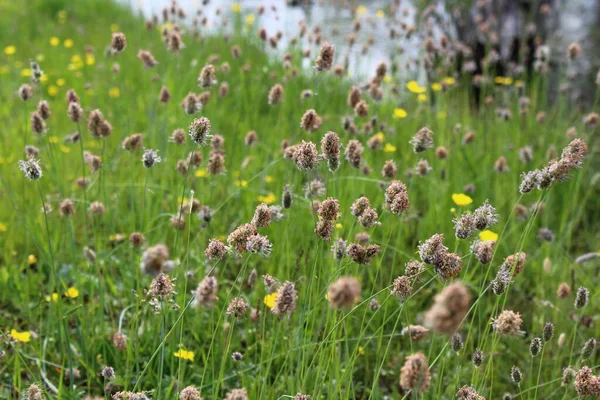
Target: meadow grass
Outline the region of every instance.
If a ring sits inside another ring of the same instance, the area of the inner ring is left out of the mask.
[[[42,388],[44,398],[107,398],[118,391],[144,392],[153,399],[173,399],[185,386],[194,385],[205,399],[219,399],[235,388],[245,388],[250,399],[291,398],[302,392],[315,399],[454,398],[460,387],[471,384],[485,398],[500,398],[508,391],[516,399],[566,399],[578,396],[572,385],[561,386],[563,368],[589,366],[597,373],[597,351],[585,358],[580,354],[585,342],[596,335],[598,260],[579,265],[574,259],[581,254],[598,251],[597,129],[585,125],[583,116],[595,110],[590,106],[574,107],[562,96],[551,101],[544,95],[548,77],[537,74],[530,80],[482,86],[483,98],[494,95],[496,104],[474,107],[469,76],[454,77],[444,91],[425,90],[425,100],[406,88],[411,72],[388,73],[382,84],[384,95],[382,102],[362,94],[369,106],[368,118],[355,117],[356,135],[342,129],[342,117],[353,114],[346,97],[354,82],[329,72],[284,67],[280,59],[268,55],[256,33],[261,16],[250,26],[242,14],[228,11],[229,26],[200,40],[187,30],[181,35],[186,47],[178,52],[167,51],[158,26],[146,30],[143,18],[112,2],[96,1],[33,0],[26,5],[0,0],[0,48],[1,187],[0,232],[2,247],[0,258],[1,398],[35,398],[26,392],[33,383]],[[270,258],[246,252],[209,263],[203,253],[212,237],[225,242],[231,231],[251,221],[258,204],[280,205],[285,185],[290,185],[294,199],[284,218],[258,230],[273,243]],[[432,330],[426,338],[415,342],[400,332],[409,325],[420,325],[435,296],[457,280],[471,293],[467,312],[458,328],[465,346],[453,352],[449,335]],[[343,158],[339,170],[330,172],[325,161],[312,171],[302,171],[282,155],[281,142],[319,141],[327,131],[337,132],[344,146],[353,137],[365,146],[360,168],[354,168]],[[462,258],[463,267],[458,276],[442,280],[431,265],[411,281],[413,292],[400,302],[391,292],[393,279],[404,274],[406,263],[419,259],[416,246],[438,232],[445,234],[445,245]],[[568,182],[554,184],[546,190],[520,194],[521,173],[542,167],[572,140],[565,133],[571,126],[588,145],[590,155]],[[470,250],[472,239],[455,239],[453,219],[482,205],[488,198],[500,217],[490,230],[499,235],[491,264],[482,265]],[[189,140],[180,146],[168,139],[176,128],[185,129],[200,115],[211,120],[211,133],[224,136],[225,173],[213,176],[207,172],[210,150]],[[140,269],[145,248],[165,243],[175,266],[170,274],[176,295],[157,296],[153,279]],[[340,238],[353,243],[358,232],[367,232],[382,252],[364,266],[347,258],[335,260],[329,248]],[[275,316],[265,300],[268,290],[259,278],[266,274],[294,285],[298,298],[294,313]],[[425,393],[400,389],[400,371],[407,356],[421,351],[427,358],[432,381]],[[399,179],[406,184],[411,207],[400,216],[386,209],[385,190],[392,180],[379,173],[386,160],[396,161]],[[339,200],[340,210],[330,243],[313,233],[318,220],[311,203],[329,197]],[[522,251],[528,254],[523,270],[500,296],[493,295],[491,283],[506,256]],[[335,308],[330,285],[346,275],[359,279],[361,295],[347,308]],[[29,182],[17,168],[25,145],[37,146],[44,176]],[[444,146],[450,155],[444,159],[434,156],[434,148],[416,155],[408,141],[425,125],[434,132],[435,147]],[[522,314],[521,332],[512,338],[499,335],[490,323],[506,309]],[[364,229],[350,212],[351,203],[365,195],[378,213],[380,224]],[[216,277],[219,292],[212,308],[196,306],[192,292],[206,275]],[[143,133],[143,147],[157,150],[162,161],[151,168],[144,168],[141,150],[127,152],[121,142],[134,133]],[[88,129],[88,114],[98,108],[112,126],[112,134],[104,139],[93,138]],[[20,86],[30,81],[30,59],[38,62],[45,74],[28,102],[16,95]],[[51,110],[45,134],[34,134],[29,118],[40,100],[47,100]],[[211,91],[211,99],[195,115],[187,115],[179,104],[189,92]],[[243,297],[261,316],[236,318],[226,313],[232,298]],[[197,88],[198,73],[213,55],[218,83],[207,89]],[[535,358],[529,354],[530,343],[550,321],[556,332]],[[67,115],[66,90],[75,89],[85,116],[76,124]],[[321,128],[310,134],[299,128],[302,115],[312,108],[323,118]],[[127,47],[118,55],[104,56],[113,32],[125,32]],[[191,153],[202,154],[202,164],[179,174],[175,165]],[[215,212],[210,222],[178,209],[190,210],[194,200]],[[322,179],[326,193],[306,198],[303,187],[313,179]],[[589,305],[574,309],[575,292],[580,285],[590,290]],[[302,46],[280,43],[280,48],[290,52],[292,65],[302,64]],[[136,56],[140,49],[150,50],[160,64],[146,69]],[[102,169],[92,173],[83,159],[86,150],[102,158]],[[465,193],[465,185],[473,185],[472,203],[460,207],[451,195]],[[268,104],[269,91],[278,82],[285,88],[280,104]],[[528,113],[520,116],[518,100],[524,93],[532,98]],[[135,247],[126,239],[135,231],[144,234],[145,246]],[[72,199],[75,211],[72,216],[60,216],[63,199]],[[520,159],[518,149],[531,145],[534,157],[526,164]],[[560,282],[567,282],[573,292],[563,300],[556,297]],[[422,158],[432,169],[426,176],[411,172]],[[483,363],[476,369],[470,359],[477,348],[484,353]],[[127,335],[127,343],[120,351],[114,343],[115,332]],[[243,142],[248,131],[255,130],[259,140],[250,147]],[[524,373],[519,386],[510,379],[513,365]],[[103,216],[87,210],[94,201],[104,203]],[[380,132],[381,148],[370,149],[366,142]],[[158,100],[163,84],[173,96],[166,104]],[[512,119],[498,118],[495,107],[511,109]],[[106,380],[100,373],[105,366],[112,366],[117,376]],[[541,227],[553,231],[553,241],[539,240]],[[495,162],[505,156],[508,171],[495,171]],[[63,142],[64,137],[79,131],[80,143]],[[84,191],[75,181],[85,175],[90,183]],[[227,81],[229,93],[219,97],[218,86]],[[465,145],[463,135],[476,131],[475,140]],[[524,218],[515,214],[519,204],[529,209]],[[234,58],[230,48],[238,44],[242,56]],[[247,283],[254,269],[259,277],[257,283]],[[312,45],[311,61],[317,57],[319,46]],[[306,88],[314,92],[311,98],[300,98]],[[175,229],[172,222],[185,220],[183,229]],[[539,111],[547,113],[544,121],[535,121]],[[378,121],[365,132],[372,116]]]

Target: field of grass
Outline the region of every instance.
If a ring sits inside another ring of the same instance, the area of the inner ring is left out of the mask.
[[[263,16],[232,10],[208,17],[214,26],[227,16],[229,23],[220,33],[198,37],[191,26],[180,26],[184,48],[171,52],[160,34],[164,29],[177,40],[172,22],[146,27],[144,19],[109,1],[32,0],[25,3],[0,0],[0,399],[38,399],[196,399],[192,385],[204,399],[329,399],[573,399],[580,395],[600,396],[599,357],[594,337],[598,338],[600,221],[598,131],[593,120],[597,104],[574,105],[566,92],[547,100],[548,75],[490,78],[481,95],[495,100],[474,106],[471,75],[455,76],[440,66],[429,82],[410,82],[418,75],[389,67],[375,84],[384,94],[379,102],[362,90],[369,115],[357,117],[346,99],[355,81],[330,72],[301,67],[304,45],[279,42],[280,53],[290,51],[290,65],[268,55],[257,33]],[[577,137],[587,143],[587,151],[566,150],[586,157],[567,182],[553,182],[547,189],[520,193],[521,173],[545,167],[551,159],[568,159],[562,151]],[[282,143],[314,142],[319,153],[326,132],[336,132],[341,142],[340,168],[331,172],[325,159],[314,160],[309,148],[284,152]],[[201,116],[210,119],[210,134],[225,138],[221,149],[192,142],[188,131]],[[486,200],[497,210],[464,239],[456,238],[454,218],[469,222]],[[26,146],[32,146],[44,175],[30,181],[18,168]],[[438,248],[432,264],[417,264],[434,234],[443,234],[446,250]],[[187,93],[211,93],[201,110],[188,115],[181,104]],[[432,130],[434,146],[416,154],[410,141],[424,126]],[[90,113],[97,108],[113,128],[108,136],[95,138]],[[369,199],[376,221],[356,218],[352,204],[363,195]],[[40,101],[46,101],[51,111],[40,134],[30,120]],[[301,118],[308,109],[315,109],[323,122],[313,133],[301,128]],[[69,89],[76,91],[83,115],[73,123],[66,97]],[[216,69],[215,82],[205,88],[198,87],[199,72],[209,63]],[[358,140],[365,148],[354,167],[346,158],[349,140]],[[483,264],[471,245],[478,239],[490,247],[491,262]],[[123,32],[128,42],[122,52],[110,51],[112,33]],[[379,251],[368,263],[352,243],[379,246]],[[145,149],[157,150],[161,160],[148,169],[141,160]],[[221,259],[217,242],[210,261],[204,252],[213,238],[229,247]],[[138,57],[139,50],[149,50],[159,63],[148,69]],[[144,146],[125,150],[125,138],[141,132]],[[270,90],[278,83],[283,87],[282,101],[269,105]],[[406,195],[411,205],[397,214],[392,202]],[[380,172],[388,159],[397,165],[397,177]],[[410,324],[429,331],[422,339],[407,334]],[[258,205],[283,206],[286,188],[291,192],[291,206],[266,210]],[[39,82],[32,82],[31,60],[44,71]],[[185,130],[185,143],[177,144],[171,137],[176,128]],[[392,193],[389,184],[402,180],[407,190]],[[32,85],[31,98],[23,102],[21,85]],[[508,309],[520,314],[521,321],[504,321]],[[311,44],[310,64],[319,56],[319,45]],[[478,348],[484,356],[478,367],[471,361]],[[163,85],[171,94],[169,102],[159,101]],[[354,121],[355,132],[342,125],[347,115]],[[527,112],[520,113],[524,95],[530,98]],[[235,229],[247,223],[250,239]],[[527,255],[523,266],[518,257],[505,259],[522,251]],[[130,238],[135,231],[144,235],[141,244]],[[101,157],[101,169],[93,168],[94,156]],[[339,50],[333,64],[344,63]]]

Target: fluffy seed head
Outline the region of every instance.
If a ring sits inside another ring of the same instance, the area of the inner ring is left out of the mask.
[[[315,70],[320,71],[330,70],[332,66],[335,53],[335,49],[332,43],[326,42],[321,47],[320,52],[315,62]]]
[[[504,310],[497,318],[493,319],[492,326],[495,331],[502,335],[514,336],[520,333],[520,328],[523,321],[521,315],[511,310]]]
[[[294,156],[296,165],[299,170],[304,171],[309,171],[315,169],[318,165],[319,161],[317,148],[315,144],[311,142],[302,141],[302,142],[297,148]]]
[[[189,129],[189,135],[192,141],[202,146],[208,144],[209,139],[213,136],[210,135],[211,124],[209,119],[205,117],[200,117],[202,118],[197,118],[190,124]]]
[[[345,151],[345,157],[352,167],[359,168],[361,163],[363,150],[363,146],[357,139],[353,139],[349,141]]]
[[[400,386],[405,391],[410,391],[419,394],[423,394],[430,386],[431,373],[429,370],[428,362],[424,354],[420,352],[409,355],[405,359],[405,361],[400,373]]]
[[[204,307],[212,307],[217,300],[218,284],[217,279],[211,276],[207,276],[200,282],[196,290],[191,292],[195,298],[196,305]]]
[[[275,315],[280,316],[284,314],[291,314],[294,312],[298,298],[297,292],[293,283],[289,282],[285,282],[278,290],[275,305],[271,310]]]
[[[328,297],[331,306],[335,308],[350,308],[361,299],[361,289],[359,281],[355,278],[351,277],[342,277],[329,286]]]
[[[41,178],[43,173],[39,161],[32,157],[24,161],[22,160],[18,162],[19,169],[21,170],[25,177],[29,180],[36,180]]]
[[[284,94],[284,90],[282,85],[278,83],[271,88],[269,92],[268,99],[268,104],[272,105],[279,104],[282,100]]]
[[[434,298],[434,303],[430,309],[425,313],[424,320],[424,325],[440,333],[454,333],[466,315],[470,304],[470,295],[467,288],[458,280],[445,288],[438,294]]]

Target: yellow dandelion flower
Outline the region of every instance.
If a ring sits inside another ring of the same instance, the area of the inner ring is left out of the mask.
[[[452,77],[446,77],[442,80],[448,85],[452,85],[455,84],[455,79]]]
[[[483,241],[488,241],[492,240],[497,241],[499,236],[498,234],[492,231],[488,230],[484,230],[479,233],[479,238]]]
[[[402,119],[407,117],[407,113],[404,109],[400,108],[395,108],[394,111],[394,118],[398,119]]]
[[[45,74],[41,76],[40,80],[42,83],[46,83],[48,80],[48,76]]]
[[[117,32],[121,29],[119,29],[119,25],[114,23],[110,25],[110,28],[111,32]]]
[[[54,47],[58,46],[60,43],[60,39],[57,37],[51,37],[50,40],[50,45]]]
[[[59,138],[56,136],[51,136],[48,138],[49,142],[54,144],[59,142]]]
[[[357,7],[356,11],[358,15],[362,15],[366,13],[367,11],[366,7],[361,5],[362,6]]]
[[[271,309],[275,306],[277,298],[277,292],[273,292],[275,293],[268,294],[264,297],[263,302],[269,309]]]
[[[365,350],[364,347],[360,346],[358,348],[358,352],[360,356],[361,354],[361,356],[365,354]]]
[[[274,194],[273,193],[269,193],[268,195],[262,196],[262,195],[257,197],[257,200],[260,202],[268,204],[273,204],[276,200],[276,198]]]
[[[473,201],[471,197],[467,195],[462,193],[458,194],[454,193],[456,194],[452,194],[452,199],[455,204],[459,206],[465,206],[471,204]]]
[[[199,169],[201,170],[197,170],[195,174],[198,177],[207,177],[209,175],[207,171],[203,169]]]
[[[66,146],[61,144],[59,147],[59,150],[64,153],[69,153],[71,149],[70,148]]]
[[[10,336],[15,340],[24,343],[30,342],[31,338],[31,333],[28,331],[20,332],[15,329],[11,329]]]
[[[61,78],[59,78],[58,80],[57,78],[56,85],[59,86],[64,86],[65,84],[65,79]]]
[[[46,295],[45,297],[45,301],[48,302],[58,302],[59,296],[58,297],[58,293],[55,292],[50,295]]]
[[[0,74],[5,74],[9,72],[10,68],[8,66],[4,65],[5,66],[0,66]]]
[[[12,45],[5,47],[4,52],[7,55],[12,55],[16,53],[16,47]]]
[[[27,77],[31,75],[31,70],[29,68],[25,68],[21,70],[21,76],[26,77]]]
[[[32,265],[36,263],[37,261],[37,259],[35,255],[32,254],[28,256],[28,265]]]
[[[388,83],[390,83],[392,80],[391,76],[387,75],[385,75],[383,79],[383,82]]]
[[[424,94],[419,94],[417,97],[417,98],[419,102],[423,102],[427,101],[427,96]]]
[[[77,298],[79,295],[79,290],[74,287],[69,287],[65,293],[65,296],[72,298]]]
[[[231,7],[231,10],[236,13],[240,13],[241,11],[241,7],[239,3],[233,3]]]
[[[53,97],[55,97],[59,92],[59,88],[53,85],[48,87],[48,94]]]
[[[343,229],[343,225],[340,223],[336,223],[335,226],[335,228],[339,230]]]
[[[248,14],[246,17],[246,24],[248,25],[252,25],[255,21],[255,15],[253,14]]]
[[[451,213],[455,213],[456,212],[456,208],[452,207],[450,210]]]
[[[385,14],[383,10],[379,10],[376,12],[376,16],[379,18],[383,18],[385,15]]]
[[[406,86],[409,91],[416,94],[420,94],[425,92],[426,90],[426,88],[420,86],[416,81],[412,80],[413,81],[409,81]]]
[[[274,179],[272,176],[268,175],[266,176],[265,176],[264,180],[266,181],[264,182],[271,183],[275,180]]]
[[[74,43],[74,41],[70,39],[66,39],[63,44],[65,48],[69,48],[73,47]]]
[[[397,150],[397,147],[389,143],[386,143],[384,146],[384,147],[383,151],[387,153],[394,152]]]
[[[114,87],[110,89],[109,90],[109,96],[113,98],[117,98],[120,97],[120,90],[118,87]]]
[[[194,355],[195,355],[193,351],[183,350],[185,349],[180,349],[175,353],[173,354],[175,357],[191,361],[194,361]]]
[[[94,55],[90,54],[86,54],[85,63],[90,66],[95,64],[95,59]]]
[[[238,180],[234,182],[234,185],[238,187],[247,187],[248,183],[246,180]]]
[[[2,223],[0,223],[0,232],[7,232],[8,228],[6,224]]]
[[[431,87],[433,91],[440,91],[441,89],[442,88],[440,83],[435,82],[431,84]]]

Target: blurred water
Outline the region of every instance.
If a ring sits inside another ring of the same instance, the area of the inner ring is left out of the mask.
[[[208,31],[217,29],[222,17],[216,14],[219,9],[221,14],[230,15],[234,4],[240,4],[242,16],[251,13],[256,17],[254,28],[265,28],[269,37],[280,31],[284,34],[278,50],[268,50],[282,55],[285,51],[283,44],[293,37],[298,35],[300,23],[304,21],[311,28],[316,25],[321,26],[323,39],[332,42],[337,49],[335,64],[343,64],[344,56],[348,55],[350,74],[356,76],[368,76],[373,74],[377,65],[382,61],[389,62],[392,54],[396,54],[396,60],[401,62],[417,55],[419,47],[419,39],[416,34],[409,40],[389,40],[389,20],[385,15],[379,16],[392,2],[381,0],[364,1],[355,3],[364,5],[365,13],[358,16],[363,25],[357,36],[356,44],[350,49],[344,38],[352,33],[354,19],[349,9],[328,3],[315,2],[311,5],[299,6],[288,6],[285,0],[212,0],[206,5],[202,5],[202,0],[179,0],[178,4],[186,11],[188,23],[198,9],[202,9],[203,15],[209,17]],[[119,0],[140,11],[148,18],[154,14],[161,18],[162,9],[171,3],[164,0]],[[416,10],[409,1],[403,0],[401,8],[408,13],[396,18],[394,23],[405,22],[409,25],[413,25]],[[312,48],[311,59],[315,58],[318,47],[310,44],[305,36],[302,48]],[[370,37],[373,41],[366,55],[361,54],[362,46]],[[263,15],[259,17],[257,10],[261,5],[266,9]],[[203,28],[204,33],[208,29]],[[331,32],[337,32],[334,36]],[[307,65],[311,62],[306,60]]]
[[[401,0],[399,11],[393,21],[384,12],[395,2],[388,0],[361,0],[352,2],[353,6],[363,5],[365,13],[358,15],[362,23],[362,30],[358,33],[356,44],[350,49],[344,38],[353,31],[354,18],[348,8],[337,5],[332,1],[313,1],[313,5],[299,6],[288,6],[284,0],[211,0],[205,6],[202,0],[178,0],[178,4],[187,12],[187,23],[191,23],[191,19],[199,8],[208,19],[208,27],[201,30],[205,32],[218,29],[223,15],[231,15],[233,4],[240,4],[242,15],[253,13],[256,18],[253,27],[266,29],[269,37],[281,31],[284,37],[276,50],[269,50],[281,56],[285,50],[283,44],[298,34],[300,21],[304,21],[310,27],[317,25],[321,26],[324,39],[331,41],[336,45],[337,52],[335,63],[342,64],[346,54],[349,58],[349,71],[352,76],[366,77],[372,75],[380,61],[390,62],[392,58],[404,69],[407,61],[416,59],[421,48],[421,39],[417,33],[410,38],[390,39],[390,26],[400,32],[399,25],[402,21],[409,26],[419,22],[416,9],[409,0]],[[599,0],[555,0],[551,15],[540,23],[538,29],[544,31],[545,40],[552,48],[557,58],[564,58],[566,46],[576,40],[581,44],[584,56],[578,62],[577,73],[590,75],[593,71],[599,40],[596,25],[600,23]],[[519,12],[516,0],[496,0],[506,12],[500,24],[501,28],[499,33],[503,43],[503,54],[507,56],[508,44],[514,35],[522,35],[526,17]],[[148,19],[154,14],[160,17],[162,9],[170,4],[170,0],[118,0],[145,14]],[[309,44],[305,36],[303,47],[312,49],[311,60],[316,55],[317,46]],[[373,43],[365,55],[361,54],[362,46],[370,38]],[[264,6],[265,12],[263,16],[257,14],[258,6]],[[448,14],[442,11],[440,15],[449,23]],[[438,2],[437,11],[443,10],[442,2]],[[306,66],[310,65],[310,60],[305,60]],[[222,15],[217,15],[219,9]]]

